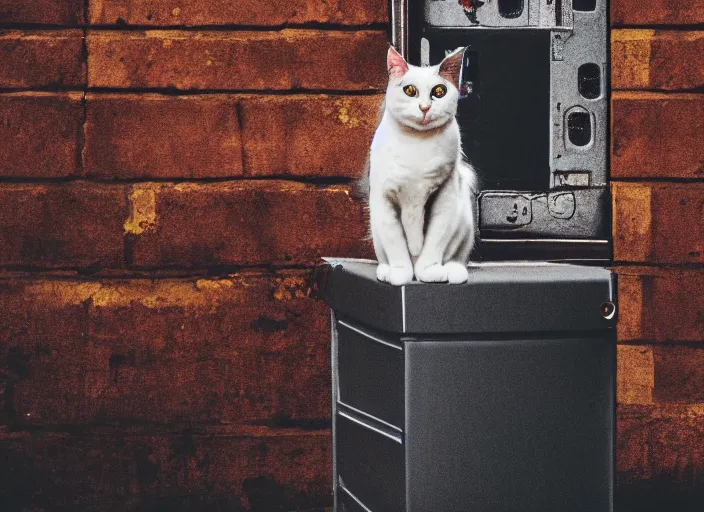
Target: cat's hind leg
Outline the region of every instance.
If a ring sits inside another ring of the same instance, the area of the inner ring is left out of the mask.
[[[448,280],[449,284],[459,284],[464,283],[468,280],[469,276],[467,265],[472,246],[469,235],[465,235],[460,244],[460,246],[454,256],[448,261],[444,265],[447,272]],[[460,233],[458,236],[462,236]]]
[[[452,262],[447,262],[444,266],[447,272],[447,279],[449,284],[461,284],[467,282],[469,275],[468,270],[466,265],[455,261],[450,261]]]
[[[460,222],[452,244],[448,248],[446,259],[445,267],[447,271],[448,281],[451,284],[459,284],[464,283],[468,280],[469,276],[467,265],[472,248],[474,244],[474,230],[472,226],[473,219],[471,215],[464,221],[469,223],[468,225],[462,222]]]

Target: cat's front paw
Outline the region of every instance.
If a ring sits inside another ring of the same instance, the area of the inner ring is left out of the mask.
[[[420,262],[415,265],[415,275],[418,281],[429,283],[436,282],[444,282],[448,280],[447,269],[442,265],[438,263],[426,264]]]
[[[469,277],[468,270],[466,266],[458,262],[449,262],[444,265],[447,273],[448,282],[451,284],[461,284],[467,282]]]
[[[391,266],[385,279],[379,278],[379,270],[377,267],[377,277],[381,280],[397,286],[409,284],[413,279],[413,268],[410,266]]]
[[[387,264],[378,264],[376,272],[377,279],[384,282],[387,281],[390,270],[390,266]]]

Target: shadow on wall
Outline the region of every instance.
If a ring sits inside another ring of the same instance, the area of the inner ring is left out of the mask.
[[[704,508],[704,484],[686,487],[673,483],[682,478],[675,475],[664,475],[655,479],[636,481],[621,484],[617,486],[615,496],[615,511],[620,512],[701,512]],[[695,474],[691,475],[692,479],[696,478]]]

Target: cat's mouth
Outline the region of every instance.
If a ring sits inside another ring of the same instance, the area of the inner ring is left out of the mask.
[[[419,123],[424,126],[429,124],[433,121],[435,120],[435,116],[429,116],[427,112],[423,112],[422,117]]]
[[[408,115],[403,117],[403,124],[418,130],[427,130],[435,128],[444,123],[444,119],[442,115],[433,114],[435,115],[428,114],[421,117],[417,115]]]
[[[435,116],[426,116],[424,115],[420,121],[417,121],[419,125],[426,127],[430,125],[435,123],[439,119]]]

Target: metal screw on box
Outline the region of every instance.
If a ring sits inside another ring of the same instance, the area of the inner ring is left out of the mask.
[[[466,47],[461,71],[458,116],[465,152],[478,171],[482,188],[477,199],[478,242],[468,283],[462,285],[420,284],[395,287],[375,280],[375,261],[329,260],[319,275],[319,292],[331,309],[333,397],[333,484],[336,511],[491,512],[611,512],[613,508],[615,404],[616,317],[615,276],[605,267],[610,259],[610,204],[607,167],[608,127],[608,16],[606,0],[392,0],[392,42],[413,65],[435,64],[456,47]]]

